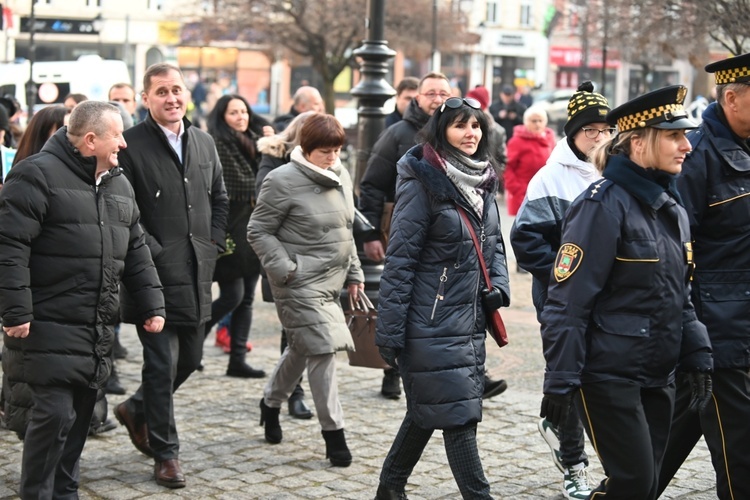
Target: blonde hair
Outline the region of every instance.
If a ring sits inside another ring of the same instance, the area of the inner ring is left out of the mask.
[[[265,154],[279,158],[283,158],[293,150],[300,142],[300,131],[307,118],[319,112],[313,111],[306,111],[296,116],[282,132],[271,136],[261,138],[257,140],[257,148],[260,153]]]
[[[589,159],[599,172],[603,172],[609,157],[614,154],[622,153],[632,160],[640,165],[647,167],[656,163],[658,156],[658,151],[660,135],[668,131],[649,127],[641,129],[637,129],[619,133],[605,141],[600,142],[589,155]],[[632,141],[634,137],[641,137],[644,146],[642,152],[638,158],[633,158],[634,153],[632,147]]]

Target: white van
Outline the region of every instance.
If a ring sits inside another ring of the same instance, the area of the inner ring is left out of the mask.
[[[33,63],[33,79],[37,87],[36,105],[35,110],[50,104],[62,103],[68,93],[81,93],[93,100],[107,100],[109,88],[116,83],[131,83],[127,65],[121,60],[103,60],[99,55],[84,55],[73,61],[42,61]],[[25,85],[29,78],[29,60],[24,60],[20,62],[0,64],[0,95],[14,95],[25,111],[27,107]]]

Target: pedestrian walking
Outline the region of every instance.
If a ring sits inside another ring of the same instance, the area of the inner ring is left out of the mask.
[[[78,104],[71,114],[69,126],[58,129],[39,153],[23,160],[10,171],[0,195],[0,254],[5,265],[0,266],[0,312],[4,329],[2,370],[11,382],[28,384],[33,404],[25,434],[19,497],[27,499],[78,498],[79,460],[88,434],[97,395],[109,376],[115,325],[118,313],[118,286],[121,281],[134,295],[133,311],[143,329],[157,338],[164,324],[164,303],[159,281],[142,230],[132,188],[118,168],[118,152],[126,147],[119,109],[104,102],[88,101]]]
[[[568,102],[568,119],[565,125],[566,136],[557,143],[545,165],[534,176],[529,183],[526,195],[511,228],[510,239],[518,265],[532,274],[532,299],[540,323],[556,255],[560,245],[561,231],[564,216],[573,201],[592,183],[601,178],[601,174],[593,164],[588,161],[588,156],[598,144],[609,139],[616,130],[605,121],[606,114],[611,110],[605,97],[595,92],[591,82],[583,82]],[[538,423],[539,431],[551,449],[554,464],[563,474],[563,493],[570,499],[587,499],[591,492],[588,471],[589,462],[584,445],[584,429],[576,412],[570,412],[567,419],[558,428],[543,417]]]
[[[523,124],[523,120],[524,114],[528,107],[515,98],[516,91],[513,85],[502,85],[498,100],[497,100],[490,105],[489,112],[497,123],[505,129],[508,141],[513,136],[515,127]]]
[[[288,399],[305,369],[325,444],[325,455],[335,467],[348,467],[353,459],[346,442],[343,411],[339,400],[335,358],[335,352],[354,347],[339,300],[340,291],[345,287],[354,300],[364,291],[364,277],[356,251],[352,230],[354,219],[354,193],[351,178],[338,157],[346,138],[343,127],[334,116],[317,113],[307,118],[300,131],[300,144],[292,150],[290,162],[269,172],[262,184],[257,205],[250,219],[247,235],[268,276],[279,318],[287,336],[288,343],[265,387],[260,407],[266,442],[274,444],[281,442],[283,436],[279,420],[280,408]]]
[[[384,130],[375,144],[360,185],[359,209],[375,229],[363,237],[363,247],[366,258],[376,264],[382,263],[385,256],[382,229],[388,227],[389,221],[382,218],[391,216],[397,181],[397,164],[407,151],[418,143],[417,134],[427,123],[429,119],[451,95],[450,80],[443,73],[431,72],[421,77],[419,85],[419,93],[408,106],[401,121]],[[401,394],[400,381],[397,370],[385,369],[380,394],[387,399],[398,399]],[[495,380],[485,373],[485,399],[497,396],[507,389],[506,380]]]
[[[523,117],[523,124],[515,126],[513,136],[507,141],[507,163],[504,175],[504,182],[508,215],[515,216],[526,194],[527,186],[531,179],[545,164],[555,146],[555,138],[554,133],[547,125],[548,117],[543,108],[533,106],[525,111]]]
[[[260,192],[263,180],[269,172],[291,161],[291,153],[299,144],[301,136],[300,132],[303,124],[309,117],[317,113],[316,111],[306,111],[296,116],[282,132],[259,139],[258,148],[262,155],[256,178],[256,193]],[[302,385],[302,377],[293,390],[287,402],[289,415],[298,419],[309,419],[313,417],[313,413],[304,399],[305,394]],[[273,297],[267,277],[264,275],[261,283],[264,301],[273,302]],[[282,326],[280,346],[280,350],[282,355],[288,345],[288,339],[285,331]]]
[[[314,87],[307,85],[303,85],[294,93],[293,100],[293,104],[288,113],[277,117],[273,120],[272,126],[276,132],[281,132],[288,126],[290,122],[300,114],[308,111],[325,112],[325,105],[319,91]]]
[[[376,339],[383,359],[398,371],[404,382],[407,410],[393,444],[383,464],[376,499],[404,498],[407,481],[434,431],[442,429],[449,464],[463,499],[490,498],[490,485],[483,472],[476,441],[477,424],[482,418],[482,406],[485,378],[485,310],[492,311],[510,304],[507,268],[496,197],[498,181],[490,160],[489,119],[477,100],[469,98],[448,98],[433,114],[424,130],[424,143],[410,149],[398,163],[398,182],[388,247],[380,287]],[[484,283],[478,252],[472,241],[471,231],[480,236],[481,249],[492,283]]]
[[[141,385],[133,395],[115,407],[114,412],[119,422],[125,426],[136,449],[154,460],[154,473],[157,484],[170,488],[182,488],[187,483],[179,461],[180,443],[174,416],[175,410],[173,394],[200,365],[205,335],[205,324],[211,317],[211,286],[217,255],[225,250],[228,201],[218,155],[212,138],[185,119],[186,99],[184,77],[179,69],[167,63],[158,63],[148,67],[144,75],[142,101],[149,109],[146,118],[123,134],[131,147],[121,157],[122,169],[132,185],[143,216],[141,223],[164,289],[167,322],[161,335],[155,336],[140,326],[133,305],[134,295],[123,289],[121,314],[123,323],[135,323],[143,349],[143,364]]]
[[[214,139],[221,164],[223,176],[229,200],[227,232],[234,246],[230,254],[221,256],[218,260],[213,279],[218,282],[220,295],[211,305],[211,318],[205,325],[206,336],[226,314],[231,314],[229,325],[230,354],[226,375],[241,378],[265,378],[265,372],[246,363],[247,343],[252,325],[255,291],[260,275],[260,261],[248,243],[246,235],[248,222],[256,201],[255,178],[261,155],[258,151],[256,141],[259,135],[250,128],[252,111],[250,105],[242,96],[230,94],[220,97],[207,118],[208,132]]]
[[[566,213],[546,301],[542,313],[542,334],[545,359],[544,394],[540,415],[559,428],[566,420],[574,403],[605,470],[606,477],[593,492],[591,498],[652,500],[657,497],[658,477],[669,433],[675,392],[675,369],[686,372],[692,381],[692,405],[700,409],[710,399],[711,348],[705,328],[697,319],[689,294],[693,263],[688,221],[674,181],[690,148],[684,131],[695,126],[686,116],[683,103],[687,88],[673,85],[642,95],[610,111],[606,117],[607,124],[618,127],[618,135],[594,149],[591,162],[602,172],[604,178],[592,184],[573,203]]]
[[[690,408],[690,377],[678,376],[675,410],[658,492],[664,490],[702,435],[709,448],[716,475],[716,495],[721,500],[750,498],[750,458],[744,445],[750,441],[750,324],[747,311],[750,306],[750,200],[750,190],[750,149],[747,142],[750,129],[750,53],[708,64],[704,69],[715,76],[717,100],[706,107],[700,127],[688,136],[694,150],[686,159],[677,184],[688,214],[693,243],[695,266],[692,297],[700,320],[706,325],[713,349],[714,364],[712,400],[704,412],[697,413]]]
[[[386,128],[402,120],[405,112],[411,102],[419,93],[419,80],[415,77],[406,77],[401,80],[396,88],[396,93],[394,111],[385,116],[385,126]]]

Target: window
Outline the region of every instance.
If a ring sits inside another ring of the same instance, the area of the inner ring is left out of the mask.
[[[521,3],[520,20],[520,26],[528,28],[533,27],[533,23],[532,6],[528,3]]]
[[[488,1],[486,5],[487,9],[486,14],[486,20],[487,24],[496,24],[498,16],[497,17],[498,6],[497,2],[492,1]]]

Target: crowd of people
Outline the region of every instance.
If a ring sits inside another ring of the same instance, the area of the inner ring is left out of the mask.
[[[488,316],[510,305],[510,277],[499,213],[501,194],[514,221],[509,235],[519,272],[529,272],[546,365],[538,428],[561,475],[565,498],[658,499],[702,435],[711,453],[718,499],[750,498],[750,462],[743,447],[750,415],[750,335],[745,306],[748,300],[750,119],[750,53],[706,65],[716,80],[717,96],[695,124],[685,107],[686,87],[677,85],[654,90],[614,108],[585,81],[571,97],[563,137],[557,141],[543,110],[516,98],[513,86],[503,86],[495,103],[482,85],[458,96],[449,78],[436,71],[398,84],[396,105],[372,151],[358,186],[339,159],[347,138],[341,123],[326,111],[319,90],[305,84],[295,92],[290,111],[268,122],[239,94],[222,95],[205,118],[205,131],[185,117],[191,100],[182,71],[168,62],[147,67],[139,100],[131,84],[114,84],[105,103],[74,94],[37,112],[13,143],[16,155],[0,189],[0,315],[3,327],[3,424],[23,439],[20,498],[77,498],[80,459],[87,437],[116,427],[107,416],[106,394],[122,394],[115,361],[128,355],[118,340],[120,322],[134,324],[144,353],[139,389],[112,410],[138,452],[152,459],[155,483],[170,489],[185,487],[173,395],[201,365],[206,338],[221,321],[228,325],[228,377],[268,378],[257,405],[266,443],[283,441],[280,414],[285,402],[292,418],[318,418],[326,457],[334,467],[347,467],[355,460],[347,444],[335,353],[354,348],[339,296],[365,294],[365,266],[381,266],[374,345],[387,365],[379,392],[385,398],[406,400],[406,410],[380,473],[375,499],[407,499],[407,483],[434,431],[442,431],[448,465],[463,499],[493,498],[480,458],[477,431],[484,401],[508,390],[507,381],[492,378],[485,367]],[[281,328],[281,354],[270,375],[248,363],[255,294],[260,285],[265,300],[274,302]],[[596,485],[589,474],[587,435],[607,476]],[[360,215],[369,222],[362,234],[353,230]],[[305,403],[304,373],[315,412]]]

